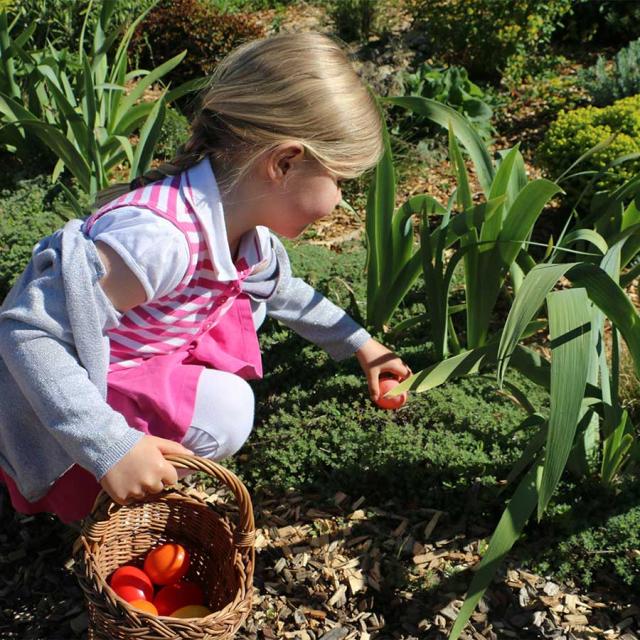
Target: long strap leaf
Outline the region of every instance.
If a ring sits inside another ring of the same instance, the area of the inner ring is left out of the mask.
[[[521,481],[506,508],[491,538],[489,546],[477,568],[467,593],[466,598],[450,633],[449,640],[457,640],[474,610],[493,578],[494,574],[508,552],[519,537],[537,502],[536,481],[541,469],[539,465],[534,465]]]
[[[592,306],[584,289],[579,287],[550,293],[547,297],[552,354],[551,365],[551,404],[544,466],[538,500],[538,519],[541,518],[563,472],[573,445],[585,391],[592,354],[591,332]]]
[[[478,179],[485,194],[489,194],[494,174],[494,167],[488,151],[480,136],[467,119],[454,109],[432,99],[414,96],[384,98],[383,100],[410,110],[419,115],[424,116],[446,129],[451,125],[456,136],[468,152],[475,167]]]

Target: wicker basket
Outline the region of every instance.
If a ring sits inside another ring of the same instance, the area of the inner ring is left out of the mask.
[[[172,638],[190,640],[220,640],[232,638],[250,611],[255,557],[254,541],[255,531],[251,500],[245,487],[235,475],[223,467],[207,459],[182,455],[166,455],[178,469],[191,469],[208,473],[229,487],[234,494],[238,508],[236,525],[231,521],[229,510],[217,510],[199,498],[183,494],[176,486],[148,499],[128,506],[116,505],[103,491],[98,498],[91,515],[87,518],[74,548],[76,574],[86,597],[89,616],[88,640],[156,640]],[[142,567],[146,552],[164,542],[176,542],[185,546],[190,554],[190,567],[185,579],[200,583],[205,593],[205,603],[214,613],[204,618],[182,619],[152,615],[134,608],[114,593],[107,583],[108,576],[121,565],[132,564]]]

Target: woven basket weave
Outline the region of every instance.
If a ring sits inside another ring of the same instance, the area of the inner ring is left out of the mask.
[[[74,547],[75,571],[86,598],[89,616],[88,640],[158,640],[171,638],[189,640],[223,640],[232,638],[250,611],[255,557],[255,530],[251,500],[245,487],[235,475],[223,467],[207,459],[182,455],[166,455],[167,459],[179,468],[206,472],[229,487],[233,493],[238,506],[237,523],[232,522],[228,510],[219,510],[198,497],[184,495],[179,488],[173,487],[155,496],[128,506],[117,505],[103,492],[98,498],[91,515],[84,522],[81,534]],[[109,587],[106,580],[114,570],[127,563],[141,567],[148,550],[167,542],[175,542],[183,545],[190,553],[190,567],[185,579],[199,583],[205,593],[205,603],[213,613],[205,618],[178,619],[165,616],[155,616],[133,608]]]

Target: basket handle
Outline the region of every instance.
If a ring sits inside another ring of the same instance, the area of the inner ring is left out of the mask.
[[[165,454],[165,458],[177,468],[204,472],[212,476],[228,487],[233,493],[239,508],[239,522],[234,534],[236,547],[253,547],[255,540],[255,524],[251,498],[245,486],[235,474],[224,467],[209,459],[192,455],[176,454]]]

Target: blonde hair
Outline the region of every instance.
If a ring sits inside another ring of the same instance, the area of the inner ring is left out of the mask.
[[[346,179],[357,177],[377,163],[383,151],[380,111],[374,97],[358,76],[346,54],[337,42],[319,32],[277,35],[249,42],[235,49],[216,67],[208,87],[202,92],[200,109],[191,124],[191,136],[172,160],[127,185],[115,185],[99,193],[96,204],[100,206],[128,190],[185,170],[208,156],[214,164],[221,192],[228,193],[250,169],[257,158],[287,140],[298,141],[310,156],[339,178]]]

